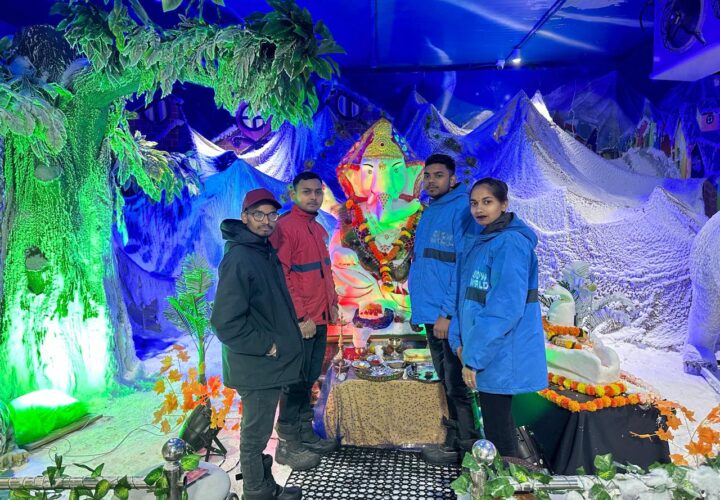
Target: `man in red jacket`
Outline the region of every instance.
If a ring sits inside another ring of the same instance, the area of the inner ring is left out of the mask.
[[[320,439],[312,430],[313,411],[310,405],[311,389],[320,374],[327,343],[327,325],[337,319],[337,299],[327,246],[328,234],[316,220],[324,195],[322,181],[318,174],[311,172],[302,172],[293,179],[291,194],[294,204],[291,210],[279,218],[275,232],[270,236],[270,241],[277,251],[295,309],[303,339],[304,357],[301,381],[284,388],[280,400],[280,413],[276,427],[280,441],[276,453],[276,462],[283,464],[293,462],[292,455],[310,450],[320,455],[336,450],[336,441]]]

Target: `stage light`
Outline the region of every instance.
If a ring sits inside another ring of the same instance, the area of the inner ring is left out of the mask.
[[[521,63],[522,61],[521,53],[519,48],[514,48],[511,53],[508,59],[511,63],[517,65]]]
[[[496,67],[499,71],[500,70],[504,69],[506,62],[506,60],[504,59],[498,59],[496,63]]]
[[[223,456],[227,455],[227,450],[219,440],[217,436],[221,429],[211,427],[211,409],[206,405],[197,406],[186,420],[180,432],[179,437],[196,453],[203,449],[206,451],[205,460],[207,461],[211,454]]]

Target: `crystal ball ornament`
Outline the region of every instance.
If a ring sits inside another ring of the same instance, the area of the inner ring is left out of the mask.
[[[488,465],[492,464],[497,454],[496,446],[488,440],[480,439],[475,442],[472,447],[472,454],[475,460],[479,463],[483,463]]]

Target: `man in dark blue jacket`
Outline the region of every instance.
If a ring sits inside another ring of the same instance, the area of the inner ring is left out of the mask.
[[[422,455],[427,462],[435,464],[457,463],[461,458],[461,450],[479,436],[475,429],[471,401],[462,377],[462,364],[450,347],[448,341],[448,331],[452,312],[456,307],[456,290],[451,283],[464,234],[472,225],[467,192],[462,185],[456,183],[455,162],[449,155],[434,154],[426,159],[423,175],[424,188],[431,200],[423,214],[416,230],[413,258],[409,276],[409,288],[412,307],[412,324],[425,326],[428,343],[436,372],[444,385],[448,407],[449,419],[444,419],[443,423],[447,428],[445,445],[435,448],[424,448]]]
[[[244,200],[241,220],[228,219],[222,222],[221,230],[226,243],[224,256],[219,267],[219,279],[211,319],[211,323],[222,346],[223,381],[226,386],[236,389],[243,403],[240,450],[240,461],[243,477],[243,500],[297,500],[302,497],[298,487],[282,488],[275,483],[271,473],[272,457],[263,454],[272,432],[274,419],[282,387],[300,381],[303,352],[301,333],[279,260],[268,239],[275,227],[281,206],[267,189],[258,189],[248,192]],[[308,451],[304,457],[301,452],[293,456],[298,469],[317,465],[318,456]]]

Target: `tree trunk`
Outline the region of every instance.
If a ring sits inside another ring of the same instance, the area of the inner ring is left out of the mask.
[[[124,304],[118,285],[117,268],[112,250],[113,190],[110,184],[110,156],[105,139],[109,127],[107,106],[99,108],[91,104],[97,94],[78,92],[64,110],[68,120],[68,142],[58,156],[39,162],[30,149],[30,139],[10,135],[5,141],[4,172],[5,192],[2,216],[2,251],[6,256],[3,272],[0,338],[0,400],[6,400],[39,388],[55,388],[77,396],[95,395],[110,390],[116,378],[131,379],[136,375],[138,365]]]

